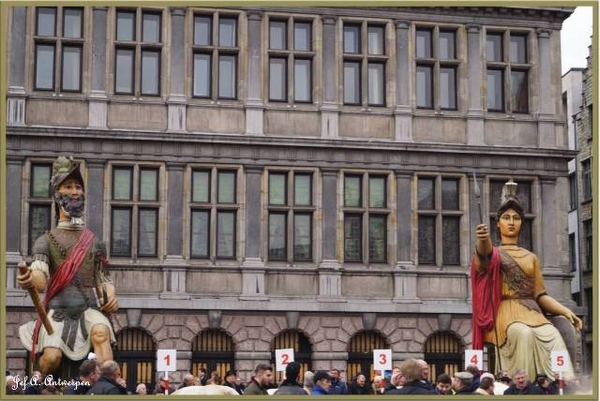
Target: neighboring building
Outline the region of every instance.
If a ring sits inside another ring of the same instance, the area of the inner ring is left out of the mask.
[[[472,173],[477,174],[484,220],[492,223],[503,183],[513,177],[527,211],[521,243],[541,257],[548,293],[572,308],[568,241],[569,179],[568,162],[576,155],[569,147],[561,94],[560,28],[574,7],[441,7],[337,8],[255,7],[231,8],[161,7],[95,7],[11,7],[8,12],[7,175],[7,359],[11,371],[25,370],[27,357],[17,336],[17,327],[34,316],[29,297],[15,285],[15,263],[28,255],[33,240],[51,225],[53,209],[47,183],[55,156],[70,153],[83,162],[87,181],[87,225],[106,241],[121,308],[112,320],[119,340],[116,356],[130,385],[152,382],[157,349],[178,349],[178,372],[236,368],[246,380],[257,363],[274,361],[273,349],[293,347],[305,369],[339,368],[347,376],[372,370],[373,348],[392,348],[394,361],[421,356],[431,363],[431,376],[463,368],[464,350],[471,346],[470,261],[479,214]]]

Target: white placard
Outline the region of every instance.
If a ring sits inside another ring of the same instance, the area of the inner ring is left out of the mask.
[[[294,351],[293,347],[288,349],[276,349],[275,351],[276,367],[276,371],[284,371],[289,363],[294,361]]]
[[[176,355],[177,351],[174,349],[157,349],[157,371],[161,372],[165,372],[176,371]]]
[[[483,350],[480,350],[468,349],[466,350],[465,351],[465,368],[470,365],[476,365],[479,370],[483,370]]]
[[[373,352],[374,370],[392,370],[392,349],[375,349]]]
[[[556,372],[564,372],[569,370],[570,364],[570,358],[569,354],[567,350],[562,350],[560,351],[551,351],[551,358],[552,370]]]

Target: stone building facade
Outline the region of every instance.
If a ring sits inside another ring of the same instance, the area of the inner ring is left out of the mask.
[[[425,357],[432,366],[432,375],[461,369],[471,338],[469,262],[477,223],[492,220],[502,183],[513,177],[527,208],[523,244],[539,254],[549,294],[571,307],[567,222],[569,184],[567,163],[575,154],[568,147],[561,95],[560,29],[573,7],[328,8],[262,7],[225,8],[88,6],[14,7],[8,8],[7,169],[7,366],[14,372],[27,370],[27,356],[17,337],[18,326],[34,317],[30,299],[15,285],[16,263],[28,255],[33,239],[49,227],[53,214],[46,183],[54,157],[70,153],[83,163],[87,184],[87,225],[106,241],[121,308],[112,319],[119,341],[115,354],[130,382],[152,382],[156,349],[177,349],[177,375],[206,365],[211,369],[236,368],[245,380],[258,362],[274,362],[274,349],[293,347],[305,369],[339,368],[345,376],[372,369],[372,349],[391,349],[396,362],[408,357]],[[482,195],[476,198],[473,171]]]

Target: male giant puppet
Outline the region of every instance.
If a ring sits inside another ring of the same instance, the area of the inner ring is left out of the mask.
[[[112,359],[111,343],[116,339],[107,315],[116,311],[118,307],[114,286],[107,276],[105,248],[85,226],[82,219],[85,204],[84,184],[79,165],[71,159],[61,156],[54,163],[50,185],[53,192],[57,222],[56,227],[36,240],[32,252],[33,261],[27,272],[16,277],[19,285],[26,289],[34,288],[39,292],[46,292],[43,302],[54,332],[50,335],[40,323],[39,318],[20,327],[19,334],[23,345],[32,352],[33,359],[40,351],[39,368],[45,374],[57,372],[63,356],[75,361],[86,358],[91,346],[100,361]]]
[[[502,368],[512,374],[518,369],[524,369],[530,377],[535,377],[537,373],[544,373],[549,377],[554,377],[550,357],[552,350],[567,350],[565,343],[557,329],[546,318],[545,313],[565,317],[579,331],[583,322],[571,311],[546,293],[540,263],[536,255],[517,245],[524,218],[524,211],[516,195],[516,184],[511,179],[503,188],[501,203],[496,216],[496,224],[501,241],[498,247],[493,247],[487,225],[482,223],[476,228],[477,241],[471,268],[471,275],[473,295],[473,349],[482,349],[484,342],[495,344],[499,352],[498,359]],[[565,374],[566,378],[572,378],[573,372],[571,364]]]

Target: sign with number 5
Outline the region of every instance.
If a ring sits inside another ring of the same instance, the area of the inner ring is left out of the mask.
[[[162,372],[176,371],[176,355],[177,351],[174,349],[157,349],[157,371]]]
[[[483,370],[483,352],[482,350],[478,350],[468,349],[469,350],[465,350],[465,367],[471,365],[476,365],[479,370]]]
[[[284,371],[289,363],[294,361],[294,351],[293,347],[288,349],[276,349],[275,351],[276,367],[276,371]]]
[[[373,354],[374,362],[374,370],[392,370],[392,349],[375,349]]]
[[[551,358],[552,370],[556,372],[564,372],[569,370],[570,362],[570,358],[567,350],[563,350],[559,351],[551,351]]]

